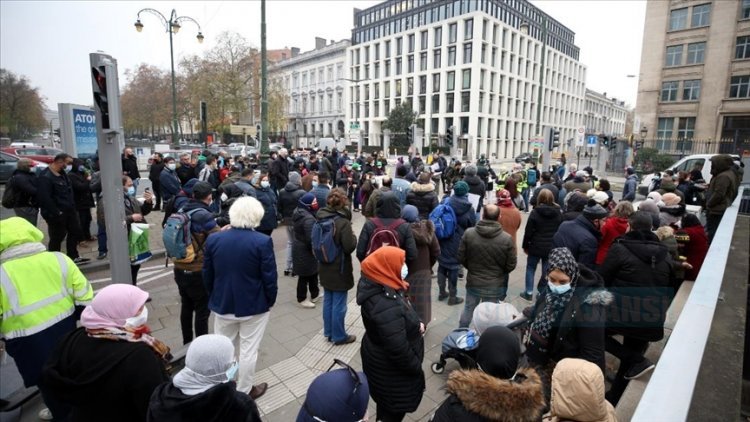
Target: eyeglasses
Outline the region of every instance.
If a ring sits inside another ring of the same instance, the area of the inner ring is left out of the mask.
[[[348,371],[355,385],[353,390],[350,396],[350,400],[355,395],[358,389],[362,383],[358,374],[352,367],[339,359],[335,358],[332,364],[326,372],[330,372],[334,367],[334,366],[338,365],[342,367]],[[306,401],[304,402],[303,407],[308,414],[317,422],[327,422],[327,421],[313,414]],[[365,417],[354,422],[368,422],[367,413],[365,413]]]

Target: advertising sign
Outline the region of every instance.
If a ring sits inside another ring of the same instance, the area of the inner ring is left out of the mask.
[[[96,127],[95,112],[91,110],[79,109],[73,109],[73,117],[75,146],[78,157],[84,159],[91,158],[96,155],[97,149],[97,134]]]

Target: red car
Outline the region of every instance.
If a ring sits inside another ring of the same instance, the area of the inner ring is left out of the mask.
[[[0,183],[6,183],[7,181],[15,170],[20,157],[4,152],[0,152]],[[38,173],[44,169],[47,168],[47,164],[32,159],[31,166],[34,170]]]
[[[62,153],[63,151],[57,148],[45,147],[7,147],[2,149],[2,151],[11,154],[24,158],[29,158],[33,160],[40,161],[48,164],[53,162],[56,155]]]

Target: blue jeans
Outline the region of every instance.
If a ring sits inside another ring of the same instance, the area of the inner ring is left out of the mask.
[[[494,295],[489,296],[476,294],[467,289],[465,302],[464,303],[465,305],[459,320],[459,328],[468,328],[472,320],[474,310],[480,303],[485,302],[497,303],[502,301],[505,299],[507,291],[507,284],[506,287],[501,287],[499,288],[496,296]]]
[[[324,328],[324,336],[334,342],[342,341],[348,337],[345,328],[345,319],[347,308],[347,291],[332,291],[324,288],[323,316]]]
[[[287,239],[286,258],[286,265],[285,270],[289,271],[293,271],[293,241],[294,239],[293,226],[291,221],[289,221],[286,226]]]
[[[103,221],[99,222],[98,220],[97,224],[97,228],[98,250],[99,254],[103,254],[108,252],[107,243],[107,239],[106,226]]]
[[[529,210],[529,203],[530,189],[528,188],[526,188],[522,190],[521,194],[523,198],[525,206],[524,210],[528,212]]]
[[[548,269],[548,258],[538,257],[539,256],[528,255],[527,260],[525,280],[525,292],[528,294],[533,294],[534,286],[534,280],[536,268],[540,260],[542,261],[542,272],[538,286],[539,290],[541,290],[543,280],[547,273]]]
[[[439,288],[439,292],[443,295],[446,291],[446,277],[448,282],[448,292],[451,297],[455,297],[457,293],[458,268],[452,269],[439,265],[438,268],[437,280]]]

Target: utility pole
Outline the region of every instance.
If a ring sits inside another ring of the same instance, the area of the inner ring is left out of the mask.
[[[541,135],[542,134],[541,119],[542,104],[543,96],[546,53],[547,39],[547,20],[546,15],[543,15],[542,20],[542,39],[541,62],[539,81],[539,86],[537,102],[537,110],[536,121],[537,133]]]
[[[262,153],[268,150],[268,144],[266,138],[268,127],[268,109],[267,86],[267,58],[266,35],[266,0],[261,0],[261,132],[259,135],[261,153]]]

